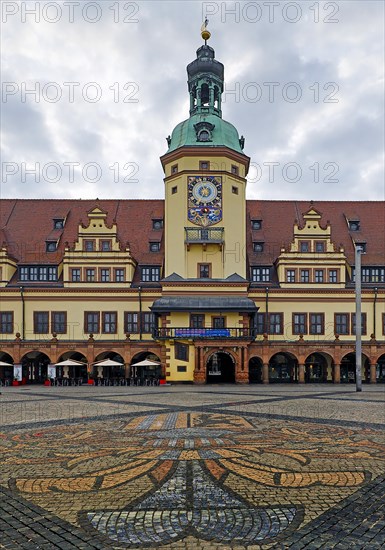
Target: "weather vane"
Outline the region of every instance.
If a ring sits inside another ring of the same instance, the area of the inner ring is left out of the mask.
[[[211,34],[207,29],[208,21],[207,16],[201,28],[201,35],[202,37],[205,41],[205,45],[207,45],[207,40],[210,38]]]

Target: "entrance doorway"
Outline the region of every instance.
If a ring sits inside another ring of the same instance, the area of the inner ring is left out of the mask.
[[[50,359],[46,354],[36,351],[27,353],[21,360],[22,366],[22,375],[23,379],[30,383],[42,384],[47,378],[48,370],[48,366],[50,363]]]
[[[250,384],[257,383],[262,383],[262,369],[263,365],[261,359],[257,357],[252,357],[249,361],[249,382]]]
[[[206,370],[207,375],[206,378],[208,384],[223,383],[235,383],[235,364],[233,358],[229,353],[223,352],[214,352],[207,361]]]

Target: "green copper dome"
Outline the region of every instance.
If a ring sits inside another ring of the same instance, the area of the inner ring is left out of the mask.
[[[181,147],[188,146],[203,146],[208,147],[225,146],[242,154],[241,142],[237,129],[231,124],[216,115],[208,115],[198,114],[192,116],[188,119],[178,124],[173,131],[171,137],[168,141],[169,147],[167,152],[171,152]],[[207,130],[208,135],[205,133],[202,138],[202,132],[206,131],[207,125],[211,131]]]

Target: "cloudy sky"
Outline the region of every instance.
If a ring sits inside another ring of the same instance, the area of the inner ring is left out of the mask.
[[[207,14],[212,35],[209,43],[225,66],[224,118],[234,124],[246,140],[244,152],[252,158],[248,186],[248,199],[383,200],[385,196],[384,179],[384,2],[367,0],[272,2],[126,1],[7,2],[2,3],[2,176],[0,194],[1,198],[163,198],[163,174],[159,158],[167,149],[166,138],[178,122],[188,117],[188,101],[186,65],[196,57],[196,49],[201,45],[200,25]]]

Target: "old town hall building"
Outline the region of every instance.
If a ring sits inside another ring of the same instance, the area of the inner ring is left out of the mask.
[[[250,160],[244,151],[244,140],[233,125],[222,119],[223,65],[214,58],[214,50],[205,42],[187,68],[190,103],[189,118],[177,125],[168,139],[168,149],[161,159],[164,172],[165,200],[36,200],[8,199],[0,201],[0,373],[1,382],[42,383],[49,377],[63,383],[110,383],[145,382],[159,378],[168,382],[223,383],[280,383],[355,382],[355,247],[362,249],[362,380],[372,383],[385,382],[385,226],[383,202],[246,200],[246,179]]]

